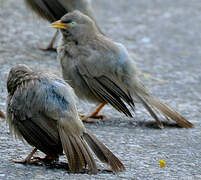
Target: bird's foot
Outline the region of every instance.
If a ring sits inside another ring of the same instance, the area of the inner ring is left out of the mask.
[[[54,158],[50,156],[46,156],[43,158],[38,156],[34,156],[31,158],[27,157],[27,158],[20,160],[13,160],[11,161],[15,163],[28,164],[36,164],[40,162],[48,163],[52,163],[50,162],[57,160],[57,158]]]
[[[56,52],[58,50],[52,46],[47,46],[49,47],[43,48],[44,47],[39,48],[40,50],[47,51],[51,51]]]
[[[90,115],[80,114],[80,119],[81,117],[82,122],[89,123],[96,123],[97,121],[97,119],[102,119],[106,117],[105,115],[92,114]]]
[[[14,159],[11,161],[15,163],[26,164],[36,164],[40,161],[37,159],[33,159],[28,157],[24,159],[19,160],[21,159],[17,160],[19,159]]]
[[[37,149],[38,148],[34,148],[31,152],[25,159],[19,160],[13,160],[11,161],[15,163],[30,164],[35,164],[39,162],[38,160],[33,160],[32,158],[35,153],[36,153]]]
[[[98,121],[95,120],[94,119],[102,119],[106,117],[105,115],[98,115],[98,114],[103,107],[104,107],[106,103],[102,103],[94,110],[96,111],[94,111],[90,114],[89,115],[81,114],[80,113],[80,117],[83,122],[90,123],[94,123]],[[90,118],[94,120],[91,120],[88,119]]]
[[[36,164],[40,161],[39,160],[35,160],[24,158],[26,159],[18,160],[13,160],[11,161],[15,163],[28,164]]]

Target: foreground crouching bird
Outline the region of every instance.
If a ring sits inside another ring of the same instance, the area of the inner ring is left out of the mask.
[[[41,17],[46,20],[50,22],[53,22],[60,19],[61,17],[67,13],[77,9],[78,10],[95,20],[93,14],[91,6],[89,0],[25,0],[25,2],[29,8],[39,15]],[[49,44],[46,48],[40,48],[43,50],[55,50],[55,48],[53,46],[55,41],[58,34],[58,32],[57,31]]]
[[[96,27],[94,21],[87,16],[78,11],[75,11],[62,17],[61,20],[52,23],[52,27],[60,29],[62,34],[62,40],[57,50],[58,52],[58,57],[62,68],[63,78],[68,81],[73,88],[78,97],[96,103],[101,103],[101,105],[93,112],[89,115],[84,117],[84,121],[91,121],[87,118],[99,118],[98,113],[104,105],[108,103],[112,105],[114,108],[128,116],[133,117],[130,111],[126,105],[128,105],[134,110],[134,103],[141,103],[148,111],[157,122],[158,126],[162,128],[162,124],[158,116],[160,114],[175,121],[180,127],[187,128],[193,127],[193,125],[177,112],[161,101],[156,97],[150,94],[138,77],[137,69],[134,61],[130,57],[126,49],[122,44],[114,42],[110,39],[100,33]]]
[[[68,161],[70,172],[75,173],[81,172],[88,166],[89,173],[93,174],[97,174],[98,170],[96,164],[88,145],[91,149],[101,161],[108,164],[114,173],[125,170],[124,166],[116,156],[107,148],[93,135],[85,128],[82,122],[79,118],[75,103],[73,90],[66,82],[53,75],[33,71],[25,65],[18,65],[10,70],[7,82],[8,97],[7,100],[7,118],[9,125],[10,131],[20,138],[26,141],[31,145],[35,147],[33,151],[23,160],[13,160],[14,162],[21,163],[35,163],[43,159],[41,158],[32,157],[37,150],[38,149],[47,155],[44,159],[51,161],[56,160],[64,151]]]

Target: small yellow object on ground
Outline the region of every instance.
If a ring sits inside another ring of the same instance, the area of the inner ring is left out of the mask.
[[[166,166],[166,162],[163,160],[159,160],[159,164],[161,168],[165,167]]]

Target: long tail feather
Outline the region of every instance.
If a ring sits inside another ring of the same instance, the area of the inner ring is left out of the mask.
[[[155,108],[161,112],[166,118],[169,118],[175,121],[180,127],[185,128],[190,128],[194,127],[194,125],[177,112],[171,108],[166,104],[162,102],[158,99],[155,97],[151,95],[140,96],[140,95],[136,93],[136,96],[151,115],[157,122],[159,125],[159,127],[161,123],[158,117],[154,111],[153,108]]]
[[[171,108],[166,104],[162,102],[156,98],[155,97],[151,97],[149,100],[149,103],[153,106],[157,108],[161,113],[175,121],[176,121],[177,124],[181,127],[186,128],[190,128],[194,127],[194,125],[177,112]]]
[[[78,173],[82,172],[84,168],[88,165],[89,173],[93,174],[97,174],[98,172],[98,170],[94,159],[86,144],[82,138],[77,135],[73,135],[66,130],[64,126],[64,128],[60,126],[59,127],[59,133],[64,151],[68,160],[69,164],[70,171],[73,173]]]
[[[103,162],[109,164],[112,170],[116,173],[120,171],[124,171],[125,169],[124,165],[121,162],[109,149],[98,140],[95,136],[88,132],[85,132],[83,136],[87,143],[91,148],[98,158]]]

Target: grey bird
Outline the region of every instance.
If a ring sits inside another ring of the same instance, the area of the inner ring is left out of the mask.
[[[77,9],[78,10],[92,18],[94,20],[95,20],[94,17],[92,10],[91,4],[90,4],[89,0],[24,0],[27,6],[42,18],[50,22],[53,22],[60,19],[61,17],[67,13]],[[43,50],[55,50],[55,48],[53,46],[55,41],[58,34],[58,31],[57,31],[49,44],[46,48],[40,48]],[[96,25],[99,29],[101,31],[97,24]]]
[[[61,20],[52,23],[51,27],[60,29],[62,34],[62,40],[57,50],[58,52],[58,57],[62,68],[62,72],[64,80],[67,80],[79,98],[87,100],[96,103],[101,103],[97,110],[84,118],[86,122],[88,117],[99,118],[98,113],[103,106],[108,103],[113,106],[113,107],[127,116],[132,117],[131,109],[127,109],[129,105],[134,111],[134,103],[141,103],[156,121],[160,128],[162,124],[158,116],[159,114],[169,119],[169,118],[175,121],[180,127],[189,128],[193,127],[192,123],[188,121],[181,115],[166,104],[160,101],[158,98],[151,95],[139,78],[137,69],[134,60],[129,55],[124,45],[115,42],[100,33],[99,32],[93,20],[89,17],[78,11],[75,11],[62,17]]]
[[[115,173],[125,170],[124,166],[116,156],[92,134],[85,128],[78,114],[75,103],[75,96],[71,87],[63,80],[53,75],[34,71],[25,65],[18,65],[10,70],[7,82],[8,97],[7,98],[7,118],[9,125],[10,132],[14,134],[21,139],[26,141],[35,148],[24,160],[14,160],[14,162],[21,163],[35,163],[43,158],[32,157],[38,149],[46,154],[45,160],[51,160],[49,161],[57,160],[59,156],[63,154],[63,149],[67,158],[70,170],[70,172],[75,173],[83,172],[84,168],[88,167],[89,173],[93,174],[97,174],[98,171],[96,163],[89,148],[89,146],[94,153],[103,163],[107,163]]]
[[[5,117],[4,113],[0,110],[0,118],[5,119]]]

